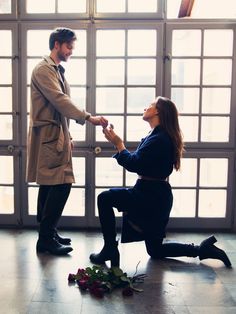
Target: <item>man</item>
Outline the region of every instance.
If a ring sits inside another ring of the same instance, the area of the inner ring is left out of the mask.
[[[36,248],[38,252],[47,252],[57,255],[64,255],[72,251],[69,238],[61,238],[57,232],[56,227],[68,198],[74,178],[72,166],[72,141],[69,131],[69,119],[74,119],[78,123],[82,125],[87,121],[95,125],[107,126],[107,121],[104,117],[94,116],[84,110],[79,110],[71,100],[69,86],[64,76],[65,69],[60,65],[61,61],[67,61],[72,54],[76,37],[75,33],[71,29],[65,28],[57,28],[51,34],[49,40],[50,56],[45,57],[34,69],[32,73],[31,84],[31,98],[30,121],[28,139],[27,164],[27,181],[39,183],[39,188],[37,210],[37,220],[40,224],[39,231],[39,236]]]

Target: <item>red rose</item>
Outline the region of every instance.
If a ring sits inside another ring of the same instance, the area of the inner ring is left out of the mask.
[[[85,290],[88,288],[88,281],[83,279],[79,280],[77,282],[80,288],[80,289]]]
[[[75,282],[75,275],[70,273],[68,276],[68,281],[71,282]]]

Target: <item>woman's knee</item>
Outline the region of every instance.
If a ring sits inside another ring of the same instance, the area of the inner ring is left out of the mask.
[[[98,204],[101,203],[107,202],[110,198],[109,191],[105,191],[101,192],[98,196],[97,199]]]

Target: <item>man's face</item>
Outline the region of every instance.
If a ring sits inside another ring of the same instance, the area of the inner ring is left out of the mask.
[[[68,61],[68,60],[72,54],[74,47],[74,41],[70,42],[66,42],[62,44],[60,44],[56,42],[55,47],[57,50],[57,56],[60,61]]]

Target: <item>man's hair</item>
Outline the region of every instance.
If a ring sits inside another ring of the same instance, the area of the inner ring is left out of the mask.
[[[68,28],[57,28],[50,34],[49,41],[49,47],[51,51],[54,47],[56,41],[59,42],[60,45],[64,43],[69,43],[77,39],[76,35],[74,31]]]

